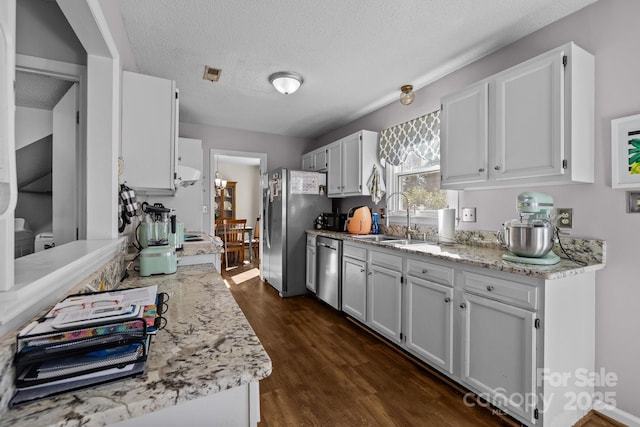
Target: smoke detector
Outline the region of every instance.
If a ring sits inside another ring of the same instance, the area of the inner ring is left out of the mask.
[[[212,82],[216,82],[219,80],[220,76],[222,70],[208,66],[205,66],[205,68],[203,78],[204,80],[208,80]]]

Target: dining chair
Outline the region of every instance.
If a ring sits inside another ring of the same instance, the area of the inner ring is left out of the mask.
[[[224,268],[230,268],[229,260],[235,261],[240,265],[244,264],[244,245],[246,233],[246,219],[224,219],[216,221],[216,233],[223,241],[225,255],[224,258]]]
[[[252,253],[252,261],[253,259],[257,260],[259,256],[259,252],[260,230],[260,217],[257,217],[253,228],[252,239],[245,239],[245,245]]]

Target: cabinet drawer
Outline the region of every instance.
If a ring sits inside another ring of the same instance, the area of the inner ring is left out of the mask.
[[[370,252],[370,259],[371,263],[376,265],[381,266],[398,271],[402,271],[403,257],[395,255],[391,253],[372,250]]]
[[[361,260],[366,261],[367,256],[367,252],[366,248],[364,248],[350,244],[347,242],[343,242],[343,256],[347,256]]]
[[[306,244],[309,246],[315,246],[316,244],[316,238],[317,236],[313,234],[307,234],[306,239]]]
[[[538,289],[534,286],[521,283],[504,280],[488,276],[464,272],[464,290],[471,293],[483,296],[513,305],[531,309],[538,309]]]
[[[452,286],[453,284],[453,269],[435,264],[413,259],[407,259],[407,274],[416,278],[429,280],[441,284]]]

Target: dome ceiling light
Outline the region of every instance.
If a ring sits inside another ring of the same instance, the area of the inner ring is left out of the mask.
[[[403,85],[401,88],[400,102],[404,105],[409,105],[413,102],[415,98],[415,94],[413,91],[413,86],[411,85]]]
[[[276,72],[269,77],[270,82],[278,92],[286,95],[291,94],[297,91],[301,85],[303,81],[302,76],[292,72]]]

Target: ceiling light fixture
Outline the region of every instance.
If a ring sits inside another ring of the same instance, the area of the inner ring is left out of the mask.
[[[400,102],[404,105],[409,105],[413,102],[415,98],[415,94],[413,91],[413,86],[411,85],[403,85],[401,88]]]
[[[274,87],[277,91],[283,94],[291,94],[297,91],[301,85],[303,81],[302,76],[292,72],[277,72],[269,76],[269,81]]]

